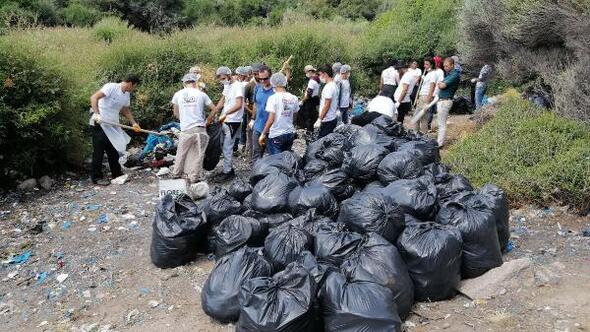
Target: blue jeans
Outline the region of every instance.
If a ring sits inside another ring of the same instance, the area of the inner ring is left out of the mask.
[[[288,133],[272,138],[268,138],[267,143],[268,141],[267,147],[270,155],[278,154],[285,151],[290,151],[294,140],[294,133]]]
[[[476,110],[480,109],[481,108],[483,99],[487,89],[487,85],[483,84],[485,85],[476,85],[475,92],[475,106]]]

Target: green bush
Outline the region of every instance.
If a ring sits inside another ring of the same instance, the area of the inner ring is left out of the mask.
[[[102,14],[98,10],[79,0],[68,3],[70,4],[61,11],[62,18],[65,23],[71,26],[84,27],[93,25],[100,19]]]
[[[504,101],[495,117],[478,132],[451,147],[444,161],[450,164],[455,172],[465,174],[475,185],[480,186],[488,182],[493,182],[504,188],[512,201],[520,203],[531,202],[548,205],[555,202],[570,205],[582,211],[590,209],[590,131],[588,127],[562,117],[551,112],[542,110],[523,100],[522,101],[515,92]]]
[[[27,176],[36,176],[49,173],[62,168],[69,163],[79,164],[86,152],[83,136],[81,130],[84,126],[70,94],[73,82],[69,81],[66,75],[54,64],[44,60],[24,44],[8,43],[0,40],[0,83],[3,87],[0,91],[0,176],[5,180],[9,170],[15,170]]]
[[[93,32],[96,38],[105,42],[110,43],[116,39],[129,33],[131,29],[128,24],[128,23],[118,18],[119,17],[110,16],[102,19],[97,23],[93,26]]]

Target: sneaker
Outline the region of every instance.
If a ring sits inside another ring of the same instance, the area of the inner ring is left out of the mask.
[[[103,179],[101,179],[95,180],[94,179],[92,180],[93,184],[103,186],[107,186],[111,184],[109,180]]]

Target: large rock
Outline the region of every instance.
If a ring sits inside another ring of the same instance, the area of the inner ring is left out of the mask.
[[[38,180],[39,186],[46,190],[50,190],[52,187],[55,181],[49,177],[50,176],[45,175]]]
[[[28,179],[20,183],[17,187],[18,190],[21,191],[30,191],[37,187],[37,180],[33,178],[29,179]]]
[[[531,263],[530,258],[522,258],[506,262],[501,266],[490,270],[481,276],[476,278],[463,280],[459,285],[458,291],[471,299],[488,299],[500,295],[506,291],[507,285],[508,283],[516,278],[520,272],[530,267]]]

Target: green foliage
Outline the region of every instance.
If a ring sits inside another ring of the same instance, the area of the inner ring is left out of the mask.
[[[39,24],[51,26],[56,25],[58,22],[57,10],[53,2],[49,0],[5,0],[0,3],[0,35],[5,34],[11,28],[24,28]]]
[[[39,57],[27,46],[22,43],[10,43],[0,41],[0,92],[0,177],[6,177],[8,170],[16,170],[28,176],[44,174],[63,167],[68,163],[79,164],[85,152],[81,130],[83,126],[71,94],[73,82],[69,81],[64,73],[54,64]]]
[[[550,204],[554,202],[571,205],[583,211],[590,208],[590,128],[550,112],[537,108],[528,102],[522,100],[514,92],[501,106],[496,116],[483,129],[457,144],[451,147],[444,161],[453,166],[454,171],[465,174],[477,186],[490,182],[496,183],[506,190],[514,202],[535,202],[539,204]]]
[[[117,17],[111,16],[110,17],[106,17],[99,21],[93,28],[94,35],[100,40],[110,43],[114,40],[129,33],[130,29],[127,22],[123,21]]]
[[[143,31],[150,32],[167,32],[182,26],[182,21],[181,14],[184,4],[183,0],[93,0],[96,6],[104,12],[112,12],[117,14],[122,19],[127,21],[135,27]]]
[[[90,26],[94,25],[100,18],[102,14],[96,9],[92,7],[88,4],[80,0],[75,0],[77,1],[72,1],[61,11],[61,15],[65,24],[72,26],[83,27]]]

